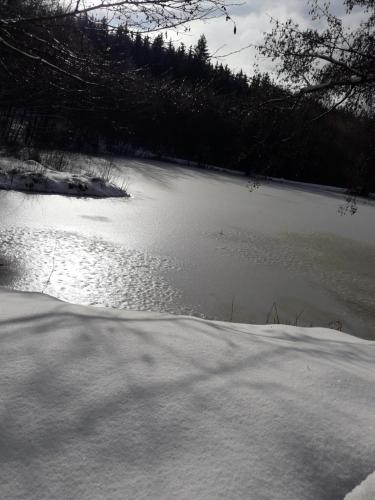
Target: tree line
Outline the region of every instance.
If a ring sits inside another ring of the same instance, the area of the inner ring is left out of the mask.
[[[212,61],[203,35],[194,46],[175,45],[167,39],[163,28],[173,25],[174,18],[157,18],[158,12],[150,11],[151,22],[159,22],[158,33],[149,34],[149,29],[142,30],[148,13],[143,9],[141,21],[130,17],[114,22],[110,16],[100,19],[81,9],[78,1],[74,15],[68,15],[58,2],[8,0],[0,6],[0,136],[3,143],[11,146],[23,143],[40,147],[95,151],[105,146],[107,151],[124,153],[130,148],[143,148],[158,154],[178,157],[206,164],[214,164],[247,172],[284,177],[297,180],[346,186],[362,194],[375,189],[374,172],[370,161],[374,125],[371,117],[336,107],[326,114],[328,106],[309,94],[299,96],[298,102],[290,102],[291,90],[275,85],[267,74],[258,74],[248,77],[241,71],[235,74],[226,66]],[[268,42],[268,50],[276,49]]]

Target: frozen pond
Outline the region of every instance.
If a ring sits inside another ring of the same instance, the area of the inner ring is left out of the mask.
[[[57,297],[79,303],[183,313],[224,320],[253,323],[277,322],[319,326],[341,327],[345,331],[375,340],[375,204],[360,203],[357,215],[341,216],[337,211],[343,200],[336,195],[268,183],[250,193],[245,178],[146,161],[121,159],[116,162],[133,199],[77,199],[51,195],[33,195],[0,191],[0,284],[19,289],[43,291]]]

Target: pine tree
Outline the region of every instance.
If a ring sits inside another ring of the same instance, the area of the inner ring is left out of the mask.
[[[207,63],[209,59],[209,54],[206,36],[202,34],[199,39],[195,47],[194,48],[194,53],[196,60],[197,60],[202,63]]]

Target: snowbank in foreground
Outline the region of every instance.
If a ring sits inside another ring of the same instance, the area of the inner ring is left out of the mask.
[[[123,311],[71,305],[45,295],[0,290],[0,399],[1,403],[0,448],[0,497],[30,499],[156,499],[248,499],[329,500],[348,498],[370,498],[354,494],[367,486],[375,499],[374,481],[359,485],[375,468],[375,343],[326,329],[306,329],[280,325],[259,326],[224,323],[163,314]]]
[[[113,197],[123,197],[128,196],[126,190],[96,175],[91,175],[84,172],[71,172],[57,171],[51,168],[47,168],[35,161],[29,160],[24,162],[17,160],[11,161],[8,159],[2,161],[0,165],[0,189],[24,191],[38,193],[60,194],[74,196]]]
[[[375,496],[375,470],[359,485],[351,492],[345,496],[345,500],[374,500]]]

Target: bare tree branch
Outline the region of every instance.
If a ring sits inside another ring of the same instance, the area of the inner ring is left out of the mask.
[[[16,47],[9,43],[0,36],[0,43],[19,54],[23,56],[32,60],[37,61],[48,67],[54,71],[61,73],[68,77],[85,84],[93,86],[99,86],[96,83],[85,80],[79,76],[69,72],[58,66],[48,61],[40,56],[34,55],[27,52]]]

